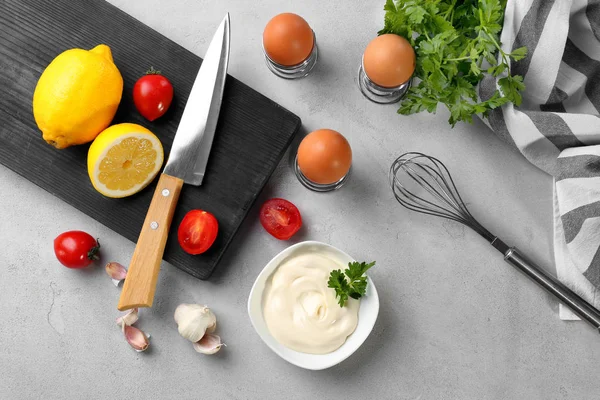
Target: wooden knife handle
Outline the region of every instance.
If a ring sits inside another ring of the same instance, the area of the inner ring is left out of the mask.
[[[122,311],[137,307],[152,307],[160,267],[171,223],[183,184],[183,180],[162,173],[155,191],[131,260],[117,308]]]

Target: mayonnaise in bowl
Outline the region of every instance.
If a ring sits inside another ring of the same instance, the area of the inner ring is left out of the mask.
[[[355,330],[358,323],[359,300],[349,298],[344,307],[340,307],[335,295],[335,291],[327,286],[330,272],[336,269],[343,269],[347,267],[325,252],[312,251],[304,253],[296,253],[283,260],[267,281],[264,289],[262,303],[264,320],[271,335],[281,344],[295,351],[312,354],[328,354],[338,349]]]
[[[293,245],[283,250],[269,261],[256,278],[248,297],[248,313],[252,325],[258,335],[271,350],[283,359],[299,367],[312,370],[321,370],[332,367],[351,356],[364,342],[370,334],[377,320],[379,309],[379,298],[375,284],[367,274],[367,292],[357,301],[358,307],[357,325],[354,330],[348,329],[349,335],[340,347],[328,353],[318,354],[297,351],[283,344],[274,337],[266,323],[265,308],[267,297],[266,292],[273,289],[272,280],[281,266],[306,254],[321,255],[325,257],[329,266],[329,259],[334,261],[332,268],[344,270],[348,264],[357,261],[345,252],[328,244],[315,241],[305,241]],[[321,291],[312,286],[307,295],[302,296],[301,306],[305,311],[300,310],[300,315],[306,314],[313,317],[307,317],[307,321],[315,317],[319,322],[325,317],[322,299],[312,293]],[[327,305],[327,311],[341,310],[337,301],[330,301]],[[328,271],[319,282],[326,286],[329,275]],[[326,341],[319,341],[316,347],[323,349]],[[331,296],[335,296],[335,289],[326,288]],[[340,335],[338,331],[338,336],[343,337],[346,333]],[[300,342],[300,347],[307,344]],[[332,341],[330,336],[326,342]],[[300,279],[298,283],[306,280]]]

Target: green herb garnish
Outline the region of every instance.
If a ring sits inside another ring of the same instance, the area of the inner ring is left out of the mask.
[[[340,269],[331,271],[328,283],[329,288],[335,289],[336,295],[340,307],[344,307],[344,306],[349,296],[354,299],[360,299],[365,293],[367,285],[367,281],[364,275],[366,271],[376,264],[372,262],[368,264],[364,262],[360,263],[356,262],[351,262],[343,273]]]
[[[449,123],[453,126],[459,121],[472,122],[473,115],[487,116],[487,112],[511,101],[517,106],[521,104],[521,91],[525,88],[522,76],[510,74],[510,59],[517,61],[524,58],[527,53],[526,47],[521,47],[508,54],[500,48],[499,35],[502,29],[506,0],[387,0],[385,6],[385,26],[378,34],[393,33],[402,36],[410,42],[416,52],[416,67],[414,76],[420,79],[419,83],[412,86],[402,100],[398,113],[406,115],[426,111],[434,114],[439,103],[446,105],[450,112]],[[503,75],[497,82],[501,90],[496,90],[489,99],[479,102],[476,90],[477,85],[486,74],[496,77]]]

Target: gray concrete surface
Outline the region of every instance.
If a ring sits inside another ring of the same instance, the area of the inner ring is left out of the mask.
[[[277,195],[294,201],[302,212],[306,227],[292,241],[311,239],[332,243],[360,259],[376,259],[379,265],[371,271],[381,297],[381,311],[372,335],[350,359],[331,369],[314,373],[290,365],[269,350],[255,333],[246,314],[246,301],[255,276],[272,256],[288,245],[266,235],[259,223],[255,206],[212,280],[197,281],[167,264],[163,265],[154,308],[143,313],[139,327],[152,334],[151,350],[141,355],[130,350],[114,323],[119,292],[104,274],[103,263],[84,271],[67,270],[55,262],[52,239],[64,230],[83,229],[102,239],[104,260],[127,263],[135,245],[8,170],[0,166],[1,251],[0,258],[0,399],[356,399],[599,399],[598,384],[600,337],[582,322],[561,322],[557,314],[557,302],[502,261],[501,256],[474,233],[456,224],[407,212],[395,202],[387,185],[387,171],[392,160],[404,151],[419,150],[439,157],[448,164],[474,214],[491,229],[519,247],[539,263],[553,271],[551,210],[552,180],[498,140],[480,123],[449,128],[446,112],[405,117],[396,115],[394,106],[378,106],[363,99],[356,86],[356,74],[362,50],[382,24],[384,0],[372,1],[219,1],[110,0],[114,4],[195,53],[203,56],[214,29],[226,11],[232,12],[231,74],[300,115],[306,131],[328,126],[347,135],[354,150],[354,175],[346,187],[333,194],[317,194],[307,191],[296,180],[285,157],[258,202]],[[313,25],[320,48],[320,61],[312,76],[301,81],[284,81],[269,73],[261,58],[261,31],[269,18],[282,10],[300,13]],[[208,303],[219,317],[219,332],[229,347],[214,357],[199,355],[178,335],[172,314],[180,302]]]

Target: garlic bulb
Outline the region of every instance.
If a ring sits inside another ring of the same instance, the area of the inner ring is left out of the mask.
[[[177,324],[180,335],[194,343],[200,341],[208,330],[209,333],[214,331],[216,327],[216,317],[207,306],[196,304],[180,304],[175,311],[174,318]]]

